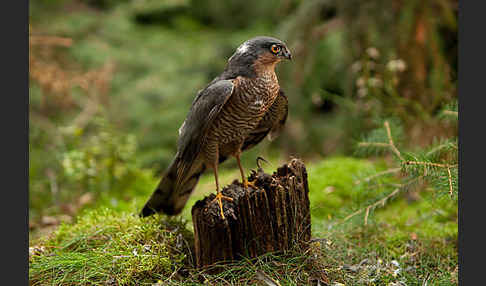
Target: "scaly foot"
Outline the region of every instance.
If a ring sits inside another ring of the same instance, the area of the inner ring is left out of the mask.
[[[221,214],[222,219],[224,220],[225,218],[223,210],[222,201],[223,199],[229,201],[233,201],[233,198],[225,196],[223,196],[221,192],[217,192],[216,196],[211,203],[211,204],[217,201],[220,208]]]
[[[256,183],[250,182],[245,178],[243,182],[243,185],[245,189],[249,189],[248,188],[250,185],[253,189],[257,189],[257,188],[255,184]]]

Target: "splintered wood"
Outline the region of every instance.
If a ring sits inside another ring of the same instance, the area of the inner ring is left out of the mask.
[[[207,266],[217,262],[238,260],[245,256],[251,258],[269,252],[284,251],[297,246],[305,247],[311,236],[310,206],[308,192],[307,174],[304,163],[298,159],[292,159],[289,163],[284,165],[271,175],[264,173],[261,168],[257,172],[253,171],[248,180],[256,186],[256,188],[250,187],[246,191],[237,180],[222,190],[223,195],[233,197],[233,202],[223,201],[223,208],[226,219],[221,218],[219,207],[217,203],[211,203],[216,195],[213,194],[197,202],[192,209],[192,215],[194,227],[196,266],[201,267]]]

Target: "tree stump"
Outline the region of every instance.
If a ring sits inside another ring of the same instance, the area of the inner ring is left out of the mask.
[[[233,197],[233,202],[223,201],[223,209],[226,219],[221,218],[219,207],[217,203],[211,203],[216,195],[212,194],[196,202],[192,209],[192,215],[194,227],[196,266],[201,267],[208,266],[217,262],[240,260],[243,256],[251,258],[269,252],[275,252],[288,250],[296,245],[304,246],[310,240],[311,234],[310,205],[308,195],[308,187],[307,174],[304,163],[298,159],[293,159],[288,163],[284,165],[271,175],[264,173],[260,167],[257,172],[253,171],[247,180],[257,185],[257,189],[250,187],[246,191],[240,182],[236,181],[222,190],[223,195]]]

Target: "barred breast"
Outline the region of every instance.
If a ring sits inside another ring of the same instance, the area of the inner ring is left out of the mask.
[[[234,93],[228,100],[215,120],[208,133],[205,142],[205,148],[206,158],[209,159],[218,153],[225,156],[229,155],[237,150],[251,131],[256,128],[268,109],[278,95],[279,87],[278,82],[274,73],[270,73],[259,77],[256,79],[236,78],[235,83],[235,89]]]

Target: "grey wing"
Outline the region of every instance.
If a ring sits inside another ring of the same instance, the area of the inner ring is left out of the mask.
[[[213,82],[207,87],[199,92],[192,104],[191,108],[183,124],[179,130],[179,137],[177,149],[178,149],[177,154],[187,163],[192,162],[200,152],[201,146],[208,129],[211,125],[223,106],[233,93],[234,87],[232,80],[220,80]]]
[[[260,123],[247,137],[244,142],[242,148],[243,151],[249,149],[253,147],[259,143],[268,135],[269,140],[271,141],[277,137],[280,133],[285,123],[288,116],[288,100],[283,91],[280,88],[279,94],[272,105],[264,116]]]

